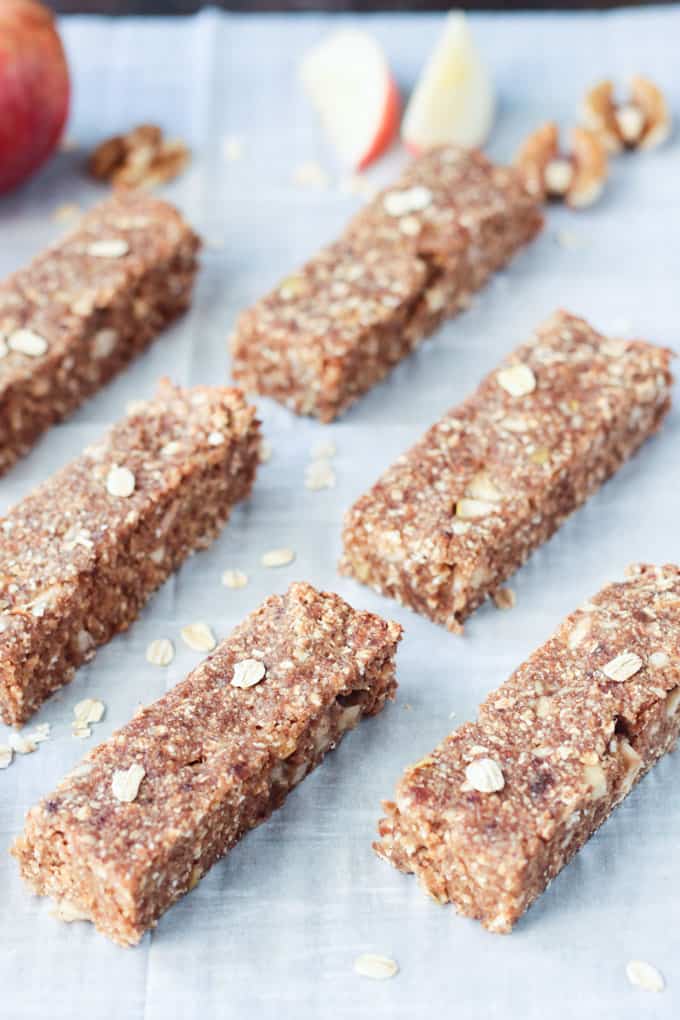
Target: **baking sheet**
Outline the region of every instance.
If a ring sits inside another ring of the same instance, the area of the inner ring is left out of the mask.
[[[497,937],[426,898],[414,882],[378,860],[370,849],[382,798],[389,796],[404,766],[423,755],[454,726],[474,715],[477,704],[579,603],[634,560],[679,561],[678,411],[656,438],[542,548],[512,582],[518,605],[507,613],[485,606],[469,623],[464,637],[455,637],[336,574],[342,513],[389,462],[559,304],[584,315],[601,328],[679,347],[680,149],[677,141],[660,152],[617,160],[605,200],[583,215],[551,210],[545,236],[480,295],[470,311],[446,327],[339,422],[327,428],[295,418],[265,400],[258,403],[274,456],[262,469],[254,494],[210,550],[196,556],[161,590],[132,629],[109,644],[35,719],[52,725],[51,739],[0,774],[0,983],[3,1015],[9,1018],[164,1020],[204,1018],[459,1017],[463,1018],[672,1017],[680,1009],[680,966],[677,953],[680,823],[677,755],[662,760],[509,936]],[[131,952],[114,947],[85,924],[63,926],[50,916],[51,904],[28,896],[5,849],[21,828],[23,813],[91,747],[178,680],[201,658],[179,640],[180,625],[205,619],[221,637],[265,596],[299,578],[337,591],[357,605],[391,615],[407,628],[399,656],[400,697],[378,719],[363,723],[268,823],[250,835]],[[149,394],[161,373],[186,384],[226,378],[225,338],[238,311],[339,229],[359,200],[342,192],[339,171],[294,80],[299,56],[333,23],[359,24],[359,17],[226,16],[209,11],[188,20],[109,20],[80,17],[62,20],[75,81],[75,102],[69,133],[82,151],[63,153],[23,191],[0,202],[0,272],[16,268],[60,232],[51,214],[62,203],[90,204],[102,193],[81,175],[82,153],[105,136],[149,119],[190,142],[196,153],[190,173],[165,190],[209,240],[193,311],[66,425],[56,428],[0,484],[0,511],[18,499],[121,415],[128,400]],[[587,83],[646,69],[662,83],[680,112],[680,8],[596,15],[473,16],[474,32],[495,73],[501,104],[490,154],[508,160],[527,131],[550,116],[568,124]],[[367,16],[361,22],[383,42],[403,87],[409,88],[442,23],[437,15]],[[323,435],[337,442],[336,489],[314,493],[303,487],[312,444]],[[73,706],[85,695],[103,699],[108,711],[85,746],[70,735]],[[649,959],[665,973],[668,989],[659,997],[629,986],[623,969],[630,958]],[[402,969],[391,982],[374,983],[353,974],[353,960],[363,951],[391,955]],[[305,190],[292,184],[293,170],[304,160],[317,160],[330,175],[327,189]],[[177,655],[166,671],[145,663],[146,644],[160,635],[174,639]],[[294,565],[275,571],[258,566],[262,552],[285,544],[298,553]],[[219,581],[228,566],[248,572],[249,587],[229,592]],[[372,179],[389,181],[403,157],[396,151],[380,164]],[[224,161],[223,137],[242,140],[242,159]]]

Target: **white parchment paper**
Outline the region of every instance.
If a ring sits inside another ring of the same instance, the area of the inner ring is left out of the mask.
[[[455,725],[474,716],[477,705],[574,607],[634,559],[677,562],[680,557],[679,415],[674,411],[661,433],[539,551],[513,581],[518,605],[508,613],[487,606],[470,621],[464,637],[455,637],[336,574],[342,513],[388,463],[559,304],[584,315],[601,328],[680,348],[680,148],[677,140],[659,152],[618,159],[605,200],[582,215],[552,209],[544,236],[481,295],[469,312],[447,326],[336,425],[325,427],[295,418],[267,401],[258,402],[274,456],[262,469],[251,503],[238,509],[222,537],[169,581],[129,632],[113,641],[34,720],[53,724],[51,739],[0,774],[0,1011],[9,1020],[147,1020],[228,1018],[511,1018],[677,1017],[680,1006],[678,949],[680,820],[677,756],[661,761],[508,937],[494,936],[427,899],[414,882],[378,860],[369,849],[381,807],[405,765],[422,756]],[[26,812],[85,752],[69,730],[73,707],[85,695],[103,699],[108,711],[87,746],[104,738],[193,667],[201,657],[181,644],[179,627],[205,619],[221,637],[265,596],[299,578],[338,591],[355,604],[391,615],[407,628],[399,657],[400,698],[379,718],[362,724],[269,822],[250,835],[131,952],[116,948],[85,924],[61,925],[50,917],[51,905],[28,896],[6,851]],[[339,189],[341,174],[295,81],[296,65],[305,48],[338,21],[322,16],[225,16],[210,12],[187,20],[65,19],[62,23],[74,76],[75,100],[69,132],[82,151],[63,153],[24,190],[0,202],[0,270],[4,276],[59,233],[51,213],[61,203],[91,204],[102,192],[82,176],[82,153],[103,137],[149,119],[190,142],[195,152],[192,169],[166,191],[209,241],[192,312],[67,424],[56,428],[0,484],[0,511],[21,497],[123,413],[127,400],[149,394],[164,372],[183,384],[227,379],[225,339],[238,311],[335,234],[359,202]],[[495,75],[500,98],[499,118],[489,149],[494,158],[509,159],[526,132],[550,116],[569,124],[585,87],[600,76],[646,71],[660,80],[680,115],[680,8],[591,15],[497,15],[473,17],[474,31]],[[438,15],[364,17],[385,47],[403,88],[409,89],[442,24]],[[337,488],[313,494],[302,484],[311,446],[324,435],[337,443]],[[352,962],[362,951],[393,955],[402,970],[391,982],[374,983],[353,973]],[[653,961],[668,979],[660,996],[629,987],[623,970],[630,957]],[[295,167],[311,158],[329,172],[329,188],[307,191],[292,184]],[[165,671],[145,663],[147,642],[163,635],[175,640],[178,655]],[[285,544],[297,550],[294,565],[275,571],[258,566],[262,552]],[[249,587],[229,592],[219,581],[228,566],[248,572]],[[376,168],[374,180],[390,180],[403,156],[395,151]],[[223,159],[224,136],[242,140],[242,159]]]

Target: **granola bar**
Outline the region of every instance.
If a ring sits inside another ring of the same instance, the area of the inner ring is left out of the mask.
[[[628,581],[609,585],[565,620],[552,637],[482,704],[477,722],[463,725],[422,761],[408,769],[397,787],[396,803],[386,802],[376,852],[401,870],[415,873],[435,900],[453,903],[459,912],[481,921],[491,932],[507,932],[652,765],[675,744],[680,728],[680,568],[640,565],[630,569]]]
[[[29,265],[0,284],[0,473],[6,472],[51,425],[62,420],[131,361],[166,326],[188,307],[197,266],[196,255],[199,239],[172,206],[137,193],[116,195],[85,214],[76,231],[41,254]]]
[[[7,724],[22,724],[53,691],[70,681],[77,666],[93,657],[96,648],[130,625],[155,589],[195,550],[209,545],[226,521],[233,505],[250,493],[259,456],[259,429],[254,410],[237,390],[206,387],[182,390],[163,380],[155,399],[141,404],[106,435],[12,509],[0,523],[0,713]]]
[[[23,875],[36,893],[54,896],[67,916],[87,918],[103,933],[121,945],[134,945],[176,900],[193,888],[199,880],[246,832],[266,819],[362,716],[378,713],[395,690],[394,659],[402,628],[373,614],[356,611],[337,596],[298,582],[284,596],[272,596],[231,633],[205,662],[162,698],[137,714],[132,721],[88,755],[54,792],[28,814],[25,832],[13,845]]]
[[[503,583],[564,521],[658,429],[670,405],[670,351],[641,342],[606,339],[580,319],[561,310],[548,320],[466,399],[437,422],[410,451],[396,461],[346,515],[341,570],[457,633],[464,619]]]
[[[352,220],[344,234],[254,306],[241,314],[231,341],[233,376],[244,389],[272,397],[298,413],[314,415],[325,423],[334,419],[381,379],[443,321],[468,305],[471,294],[539,232],[543,216],[512,169],[494,166],[478,152],[449,147],[433,150],[414,161],[396,185],[380,194]]]

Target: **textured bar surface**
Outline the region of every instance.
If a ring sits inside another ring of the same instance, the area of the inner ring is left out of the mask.
[[[490,931],[506,933],[651,766],[674,745],[680,729],[680,569],[675,566],[656,567],[644,565],[630,568],[627,581],[610,585],[566,619],[554,635],[482,704],[477,722],[463,725],[422,761],[408,769],[397,788],[396,802],[383,805],[389,814],[381,823],[377,853],[405,872],[414,872],[430,894],[441,903],[451,901],[461,913],[480,920]],[[479,775],[481,758],[483,776],[500,767],[502,789],[483,793],[469,781]]]
[[[340,598],[298,582],[283,596],[272,596],[231,633],[204,663],[161,699],[138,713],[131,722],[96,749],[27,818],[25,834],[13,845],[23,875],[37,893],[55,896],[66,916],[83,915],[117,943],[135,944],[173,902],[194,887],[205,872],[247,832],[283,803],[285,797],[362,716],[378,713],[395,690],[394,659],[402,628],[372,614],[356,611]],[[133,803],[120,803],[111,792],[114,772],[141,765],[144,776]],[[232,685],[244,660],[256,667],[253,685],[246,688]]]
[[[20,502],[0,522],[0,711],[6,723],[23,723],[53,691],[70,681],[76,667],[93,656],[95,648],[131,624],[151,594],[192,551],[209,545],[225,523],[234,504],[249,494],[257,467],[260,438],[254,408],[246,404],[239,390],[203,387],[185,391],[163,381],[155,399],[141,404],[104,437]]]
[[[172,206],[139,193],[120,193],[86,213],[75,232],[52,246],[0,285],[0,473],[5,472],[52,425],[66,417],[146,347],[159,332],[188,307],[197,266],[199,239]]]
[[[479,153],[451,147],[431,151],[413,162],[395,186],[382,192],[351,221],[342,238],[322,251],[239,318],[231,342],[233,376],[246,391],[269,395],[298,413],[314,415],[326,423],[332,420],[375,385],[446,318],[466,307],[472,293],[538,233],[542,224],[541,212],[512,169],[494,166]]]
[[[559,311],[480,384],[476,392],[436,423],[410,451],[396,461],[346,515],[341,570],[456,632],[464,619],[500,586],[560,525],[658,429],[670,405],[670,351],[641,342],[605,339],[580,318]]]

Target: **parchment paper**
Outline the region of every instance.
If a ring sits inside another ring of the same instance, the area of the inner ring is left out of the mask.
[[[601,328],[678,347],[680,259],[680,151],[677,141],[656,153],[617,159],[605,200],[582,215],[551,209],[545,236],[482,293],[468,313],[448,325],[337,424],[325,428],[258,401],[273,452],[248,505],[238,509],[219,542],[193,559],[162,589],[129,632],[113,641],[34,719],[52,724],[51,739],[0,774],[0,1003],[7,1020],[275,1018],[543,1018],[677,1016],[680,1005],[678,949],[680,816],[677,755],[662,760],[508,937],[495,936],[427,899],[414,882],[378,860],[370,850],[382,798],[389,797],[402,770],[475,712],[477,705],[572,609],[633,560],[676,561],[680,558],[679,416],[676,410],[656,438],[542,548],[512,582],[518,605],[507,613],[488,606],[474,616],[461,639],[336,575],[342,513],[384,468],[559,304],[584,315]],[[201,658],[178,639],[183,624],[205,619],[221,637],[265,596],[299,578],[338,591],[355,604],[395,617],[407,628],[399,657],[400,697],[380,718],[363,723],[268,823],[249,836],[131,952],[114,947],[85,924],[61,925],[50,916],[51,905],[27,894],[6,851],[27,809],[97,742],[187,673]],[[20,266],[63,229],[51,216],[60,203],[92,204],[103,192],[82,175],[83,153],[102,138],[148,119],[190,142],[195,153],[191,171],[165,191],[209,239],[192,312],[67,424],[55,429],[0,484],[1,511],[81,449],[166,373],[183,384],[227,379],[225,339],[238,311],[335,234],[360,201],[339,188],[343,178],[296,83],[295,68],[305,48],[338,21],[322,16],[225,16],[209,11],[188,20],[65,18],[62,23],[74,77],[75,101],[68,135],[82,148],[62,154],[26,188],[0,203],[0,272]],[[508,160],[525,134],[550,116],[570,124],[585,86],[603,76],[646,71],[662,83],[680,115],[680,8],[602,14],[473,16],[474,33],[495,74],[501,105],[489,152]],[[410,87],[441,26],[440,16],[343,17],[372,30],[383,44],[404,88]],[[337,442],[336,489],[314,493],[303,488],[311,445],[323,436]],[[108,711],[85,746],[70,735],[73,706],[85,695],[103,699]],[[623,970],[630,957],[650,960],[666,974],[667,990],[658,996],[630,987]],[[355,975],[354,957],[368,951],[391,955],[401,964],[398,977],[379,984]],[[145,663],[146,644],[160,635],[175,640],[177,657],[165,671]],[[302,189],[291,182],[297,165],[318,160],[330,177],[326,189]],[[285,544],[298,553],[294,565],[275,571],[258,566],[262,552]],[[239,592],[221,587],[220,574],[229,566],[246,570],[251,583]],[[404,157],[396,150],[376,168],[372,180],[388,181]],[[224,136],[242,140],[242,159],[224,160]]]

